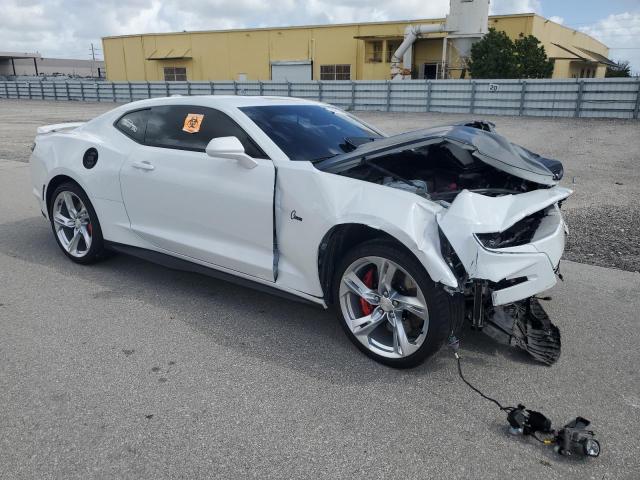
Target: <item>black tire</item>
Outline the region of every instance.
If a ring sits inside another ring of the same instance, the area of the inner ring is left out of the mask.
[[[342,327],[349,339],[364,353],[371,358],[383,364],[396,368],[411,368],[421,364],[430,356],[434,354],[440,349],[448,335],[450,327],[448,294],[433,282],[424,268],[412,254],[399,245],[387,240],[371,240],[356,246],[345,254],[340,260],[332,281],[332,297],[337,316]],[[402,358],[389,358],[371,351],[357,339],[350,329],[341,308],[340,299],[340,284],[346,270],[359,259],[366,257],[381,257],[393,261],[411,275],[421,290],[427,305],[429,316],[429,324],[424,341],[417,351],[412,354]]]
[[[48,210],[51,226],[56,242],[64,254],[71,260],[76,263],[85,265],[94,263],[106,257],[106,252],[100,224],[98,217],[93,206],[85,192],[78,184],[72,182],[68,182],[60,185],[56,188],[51,197],[51,201]],[[53,218],[53,214],[54,203],[59,194],[66,191],[70,192],[77,196],[83,203],[89,215],[89,221],[92,229],[91,240],[91,245],[86,254],[80,257],[71,255],[62,244],[56,231]]]

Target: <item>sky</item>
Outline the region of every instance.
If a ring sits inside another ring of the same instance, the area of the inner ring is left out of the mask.
[[[101,36],[141,33],[317,24],[443,17],[448,11],[450,0],[201,0],[191,3],[180,0],[102,0],[96,3],[85,0],[0,0],[0,51],[37,52],[46,57],[91,58],[91,43],[98,49],[97,54],[101,58]],[[595,37],[611,48],[609,58],[630,61],[634,72],[640,73],[640,0],[491,0],[490,14],[503,14],[533,12]]]

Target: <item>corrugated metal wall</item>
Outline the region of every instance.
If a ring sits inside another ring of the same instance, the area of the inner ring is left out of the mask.
[[[75,81],[55,82],[0,82],[0,98],[87,101],[127,102],[148,98],[175,95],[262,95],[290,96],[322,101],[350,110],[369,110],[399,112],[439,112],[508,115],[528,115],[562,117],[600,117],[638,119],[640,106],[640,78],[621,79],[522,80],[414,80],[397,82],[393,81],[366,81],[254,82],[215,81],[211,82],[98,82]]]

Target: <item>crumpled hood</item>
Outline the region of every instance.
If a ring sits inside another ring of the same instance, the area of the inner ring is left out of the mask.
[[[572,190],[559,186],[547,189],[541,189],[517,195],[507,195],[496,197],[490,197],[465,190],[458,195],[449,208],[440,213],[438,220],[440,225],[446,232],[464,225],[469,234],[476,233],[502,232],[524,218],[547,207],[565,199],[572,194]]]
[[[462,124],[437,127],[415,131],[378,139],[360,146],[354,150],[322,161],[315,164],[316,168],[331,173],[340,173],[356,166],[365,158],[370,159],[402,151],[445,142],[450,142],[470,151],[475,158],[497,169],[520,178],[540,184],[549,186],[556,185],[559,179],[544,163],[540,161],[540,157],[521,147],[510,142],[504,137],[494,132],[472,127]]]

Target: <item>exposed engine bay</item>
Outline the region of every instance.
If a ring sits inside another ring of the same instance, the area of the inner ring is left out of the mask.
[[[357,162],[342,161],[338,158],[317,165],[318,168],[354,178],[412,192],[434,201],[449,203],[463,190],[491,196],[523,193],[553,185],[563,177],[563,167],[560,161],[545,158],[507,140],[496,133],[492,122],[472,121],[423,131],[427,141],[419,142],[420,131],[410,132],[411,141],[402,142],[389,148],[384,146],[376,150],[375,145],[384,144],[386,139],[345,139],[346,143],[356,148],[344,157],[357,158]],[[542,181],[531,181],[537,176],[524,174],[527,170],[541,174]],[[431,142],[428,135],[433,135]]]
[[[342,175],[409,191],[424,196],[432,200],[450,202],[464,189],[487,195],[496,195],[525,193],[541,186],[498,170],[474,158],[469,151],[462,148],[453,143],[444,142],[440,144],[426,146],[391,154],[371,161],[367,161]]]

